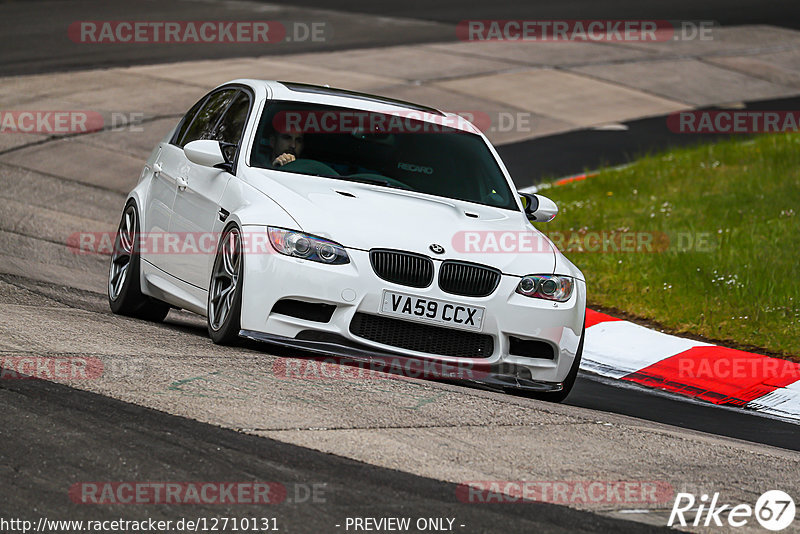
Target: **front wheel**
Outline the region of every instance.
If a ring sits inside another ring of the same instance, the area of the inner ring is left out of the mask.
[[[225,345],[233,344],[238,338],[240,327],[242,280],[243,282],[243,262],[241,233],[237,226],[230,226],[223,234],[218,246],[209,286],[207,312],[207,327],[210,336],[215,343]]]
[[[159,322],[165,318],[170,309],[169,305],[143,294],[140,285],[140,257],[138,212],[132,200],[126,206],[116,236],[110,264],[108,282],[108,297],[110,307],[113,313]]]

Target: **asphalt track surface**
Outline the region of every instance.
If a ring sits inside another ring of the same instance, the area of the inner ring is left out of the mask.
[[[29,380],[4,380],[0,387],[0,414],[2,498],[0,517],[15,517],[36,522],[40,516],[78,520],[151,519],[175,521],[181,517],[274,517],[281,532],[342,532],[347,517],[456,517],[455,532],[494,532],[502,524],[502,532],[580,533],[587,532],[670,532],[668,528],[655,528],[548,504],[466,504],[456,500],[456,485],[378,467],[271,440],[224,429],[49,382]],[[123,504],[77,506],[64,497],[73,482],[95,480],[130,480],[133,473],[138,481],[194,480],[200,472],[204,481],[280,481],[286,487],[286,501],[253,509],[253,505],[198,505],[137,507]]]
[[[290,4],[391,16],[426,19],[439,22],[454,23],[470,19],[600,19],[691,20],[711,20],[724,26],[746,24],[768,24],[796,28],[800,22],[800,14],[796,5],[791,2],[773,1],[755,3],[747,0],[710,0],[702,1],[680,0],[616,0],[609,2],[599,2],[592,0],[571,0],[554,2],[545,0],[501,0],[494,2],[466,3],[458,0],[443,0],[432,3],[425,0],[414,0],[399,2],[373,2],[367,3],[357,0],[292,0]],[[276,3],[290,3],[280,0]]]
[[[0,471],[2,478],[0,517],[38,517],[44,512],[75,519],[159,517],[175,520],[176,510],[166,506],[132,510],[125,507],[74,507],[63,497],[69,485],[78,480],[123,480],[134,475],[139,480],[186,479],[200,473],[208,480],[284,480],[287,484],[326,483],[328,501],[311,507],[289,502],[267,511],[288,532],[326,531],[347,516],[456,516],[473,531],[494,531],[500,523],[506,532],[656,531],[645,525],[620,521],[553,505],[507,506],[463,506],[453,499],[455,485],[374,466],[259,437],[250,436],[53,383],[41,381],[1,381],[0,396],[4,408],[0,413]],[[136,10],[138,20],[189,20],[197,17],[191,10],[193,2],[0,2],[0,43],[3,47],[0,69],[6,75],[121,65],[264,54],[263,48],[177,48],[157,45],[82,51],[64,38],[67,24],[75,20],[120,20]],[[754,5],[750,2],[656,2],[616,2],[610,8],[591,1],[551,4],[513,1],[471,6],[450,1],[435,3],[413,1],[387,4],[336,3],[335,10],[384,16],[424,19],[447,26],[468,18],[529,18],[534,7],[536,18],[647,18],[715,20],[723,24],[768,23],[798,28],[796,6],[786,1]],[[670,395],[658,394],[633,386],[623,388],[583,375],[565,404],[610,412],[799,451],[798,426],[759,416],[689,402]],[[512,171],[532,160],[547,162],[536,177],[555,176],[627,161],[640,153],[683,142],[681,138],[663,132],[663,118],[628,122],[628,130],[577,132],[500,148]],[[270,49],[280,53],[452,39],[438,27],[422,25],[403,32],[362,34],[370,19],[357,19],[351,27],[337,26],[340,42]],[[237,3],[204,4],[203,19],[240,20],[253,9],[249,6],[237,13]],[[249,510],[184,506],[178,512],[185,516],[253,515]],[[303,15],[290,10],[299,5],[334,10],[334,3],[299,0],[279,14],[289,20],[300,20]],[[555,157],[556,148],[573,147]],[[537,149],[550,158],[536,158]],[[59,21],[59,31],[53,31],[53,21]]]
[[[573,391],[564,404],[621,414],[674,426],[770,445],[800,452],[800,431],[796,424],[745,413],[740,410],[722,408],[705,403],[688,401],[680,396],[657,392],[638,386],[622,384],[618,381],[606,380],[582,373],[578,379]]]
[[[426,0],[365,2],[361,0],[328,1],[324,0],[261,1],[247,0],[192,0],[180,1],[134,0],[5,0],[0,3],[0,69],[4,75],[23,74],[204,59],[217,59],[430,42],[455,41],[458,21],[474,19],[632,19],[682,21],[713,21],[719,25],[762,24],[800,28],[800,9],[793,1],[714,0],[710,1],[678,0],[596,2],[592,0],[558,1],[502,0],[472,3],[455,0],[432,2]],[[67,36],[70,24],[79,21],[111,21],[117,20],[160,21],[201,20],[242,21],[269,20],[280,21],[292,33],[295,24],[325,23],[325,40],[297,39],[293,41],[270,44],[249,43],[227,44],[111,44],[95,46],[74,42]]]
[[[455,39],[455,31],[446,31],[447,26],[426,22],[409,23],[405,21],[382,23],[375,17],[300,8],[288,4],[283,6],[249,1],[213,0],[162,1],[158,0],[79,0],[71,1],[49,0],[16,0],[0,2],[0,70],[4,75],[29,74],[121,66],[207,59],[254,57],[266,55],[429,42]],[[70,39],[69,28],[72,23],[83,21],[266,21],[279,21],[288,30],[290,38],[296,30],[298,38],[289,42],[267,43],[118,43],[99,45],[86,44]],[[317,40],[313,39],[299,28],[309,28],[312,23],[324,24],[325,33]]]
[[[539,183],[543,180],[570,176],[611,166],[623,165],[644,156],[673,148],[694,146],[735,137],[741,139],[742,135],[720,134],[681,134],[668,130],[666,116],[658,116],[621,123],[619,129],[586,129],[498,146],[497,150],[517,184],[521,188]],[[741,103],[741,109],[750,111],[791,110],[800,110],[800,98],[793,97]],[[521,181],[519,177],[527,178],[527,182]],[[718,108],[701,108],[712,110]]]

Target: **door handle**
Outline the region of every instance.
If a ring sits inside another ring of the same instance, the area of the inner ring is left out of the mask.
[[[188,184],[189,181],[187,176],[179,176],[177,179],[177,186],[179,191],[183,192],[187,188]]]
[[[155,163],[153,166],[153,176],[157,178],[159,176],[163,169],[161,163]]]

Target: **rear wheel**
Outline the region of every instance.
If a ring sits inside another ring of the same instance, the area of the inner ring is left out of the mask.
[[[241,231],[235,226],[230,226],[224,233],[219,243],[210,281],[208,296],[207,317],[207,327],[210,336],[215,343],[225,345],[233,344],[238,340],[240,328],[241,300],[243,263]]]
[[[167,304],[142,294],[140,284],[140,250],[138,214],[135,204],[131,201],[126,205],[115,239],[110,265],[108,281],[108,295],[110,307],[113,313],[159,322],[165,318],[170,308]]]

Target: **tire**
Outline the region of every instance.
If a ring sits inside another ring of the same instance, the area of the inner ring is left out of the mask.
[[[116,235],[109,270],[108,284],[107,288],[108,292],[109,305],[113,313],[158,322],[162,321],[169,312],[170,305],[143,294],[140,285],[140,263],[139,218],[135,203],[131,200],[125,207]]]
[[[241,232],[237,226],[231,225],[224,231],[219,243],[209,285],[207,309],[207,328],[210,336],[214,343],[222,345],[232,345],[237,343],[239,338],[242,296],[243,272],[244,256],[242,252],[242,241]]]
[[[583,351],[585,334],[585,326],[584,328],[579,343],[575,359],[565,380],[562,390],[555,392],[531,392],[533,391],[517,388],[510,388],[507,392],[539,400],[557,403],[564,401],[570,393],[575,383],[578,374]]]

